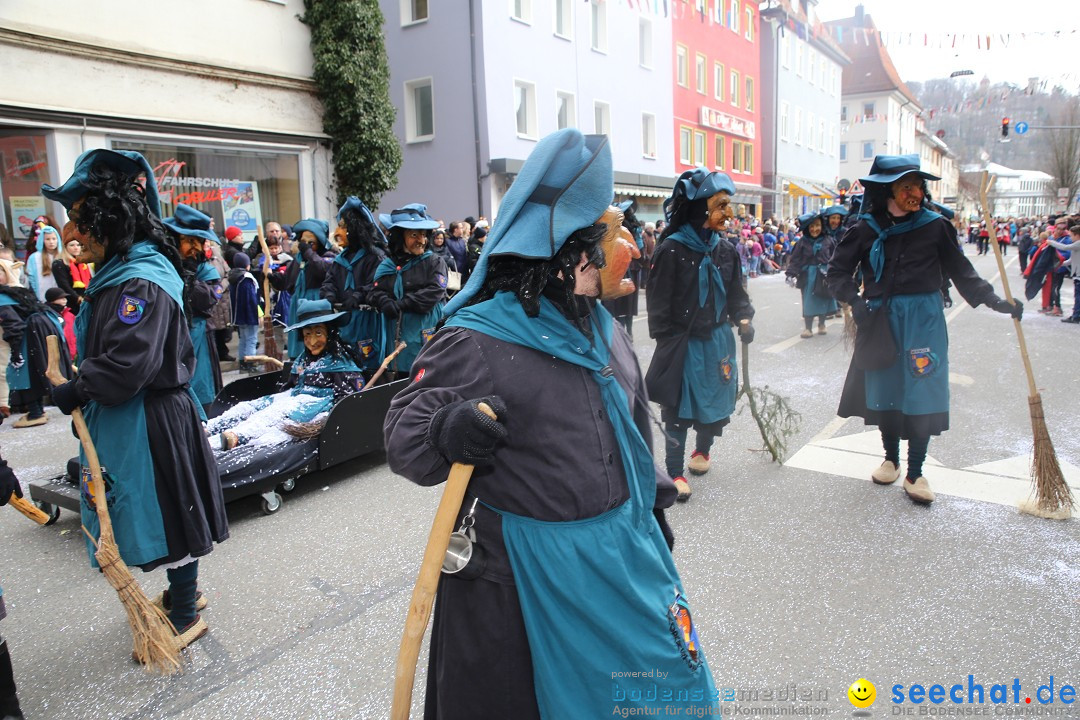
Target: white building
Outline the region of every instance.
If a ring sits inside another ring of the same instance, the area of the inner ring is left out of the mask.
[[[1056,212],[1054,180],[1052,176],[1044,172],[1031,170],[1016,170],[994,163],[989,163],[984,166],[968,166],[963,169],[963,173],[975,187],[979,186],[981,175],[984,170],[996,179],[988,197],[992,214],[996,217],[1035,217],[1048,215]]]
[[[55,0],[49,3],[11,2],[0,5],[0,54],[3,58],[4,80],[0,85],[0,195],[4,222],[18,235],[24,218],[44,213],[63,223],[63,208],[39,196],[40,183],[61,184],[70,174],[77,156],[91,148],[133,149],[143,153],[154,167],[162,190],[164,214],[170,214],[173,202],[186,202],[214,217],[219,233],[226,224],[243,224],[252,230],[260,219],[292,223],[306,216],[332,217],[331,155],[322,130],[322,110],[311,79],[313,65],[308,28],[296,18],[304,12],[303,0],[264,0],[235,3],[195,0],[185,3],[124,3],[122,11],[78,0]],[[258,199],[253,205],[240,202],[245,191]]]
[[[470,215],[493,218],[506,191],[539,139],[563,127],[576,127],[585,133],[608,135],[614,162],[616,195],[638,198],[640,218],[653,219],[661,215],[660,204],[671,192],[675,164],[672,101],[671,20],[659,12],[622,3],[572,0],[528,0],[517,2],[428,3],[421,0],[380,0],[391,72],[390,95],[400,114],[395,129],[403,147],[403,162],[397,187],[382,197],[382,211],[409,202],[424,202],[433,216],[448,222]]]

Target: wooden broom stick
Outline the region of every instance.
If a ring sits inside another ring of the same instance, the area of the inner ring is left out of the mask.
[[[1034,447],[1031,474],[1035,497],[1034,502],[1026,501],[1020,505],[1020,511],[1053,519],[1068,519],[1074,504],[1073,496],[1061,470],[1045,420],[1041,397],[1037,388],[1020,320],[1013,318],[1014,325],[1029,386],[1029,409],[1033,433]],[[988,195],[995,179],[984,170],[981,178],[980,195],[983,217],[993,247],[1006,300],[1014,303],[1009,285],[992,215],[989,210]]]
[[[450,537],[466,491],[474,466],[455,463],[452,467],[432,525],[417,581],[413,590],[396,666],[391,720],[408,720],[411,709],[411,702],[416,666],[423,637],[426,631]],[[484,403],[479,403],[478,409],[493,420],[497,419],[491,407]]]

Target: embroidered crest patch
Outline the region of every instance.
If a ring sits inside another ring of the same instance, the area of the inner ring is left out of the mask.
[[[144,314],[147,303],[148,301],[124,294],[121,297],[117,311],[117,314],[120,321],[126,324],[133,325],[139,322]]]
[[[366,339],[358,341],[359,349],[364,359],[367,359],[373,355],[374,351],[374,341],[371,339]]]
[[[80,486],[82,502],[92,509],[96,507],[96,502],[93,490],[93,484],[91,470],[89,466],[83,466],[81,469],[81,479]],[[103,465],[101,468],[103,483],[105,488],[107,506],[111,504],[113,483],[105,467]]]
[[[734,371],[730,356],[722,358],[719,365],[720,375],[724,383],[729,383],[731,382]]]
[[[436,279],[440,287],[445,289],[447,286],[447,276],[436,273]]]
[[[938,367],[938,358],[936,354],[931,352],[929,348],[922,348],[909,350],[909,370],[914,377],[927,377],[935,373]]]
[[[674,599],[668,608],[669,622],[669,629],[672,633],[687,665],[691,669],[696,669],[701,663],[699,648],[699,640],[692,619],[688,603],[676,587]]]

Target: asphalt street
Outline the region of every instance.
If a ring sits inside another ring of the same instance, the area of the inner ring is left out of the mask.
[[[874,486],[868,475],[882,461],[876,432],[834,415],[849,357],[837,324],[825,335],[802,341],[799,294],[775,274],[750,280],[758,333],[751,352],[751,381],[786,396],[802,418],[785,466],[769,462],[748,412],[739,413],[714,447],[712,471],[694,480],[692,500],[668,511],[677,539],[675,555],[717,685],[722,690],[724,716],[853,716],[846,689],[861,677],[877,686],[871,717],[976,713],[999,717],[1051,710],[1053,717],[1080,718],[1080,705],[1063,702],[1062,685],[1080,686],[1080,520],[1052,521],[1018,513],[1015,503],[1027,493],[1026,464],[1032,445],[1025,376],[1011,321],[1005,316],[958,302],[949,313],[952,412],[950,432],[931,441],[925,474],[940,496],[931,507],[915,506],[897,486]],[[391,473],[378,454],[300,480],[278,513],[264,517],[257,495],[229,505],[231,537],[199,565],[211,633],[193,646],[185,673],[168,679],[149,675],[131,663],[129,629],[115,591],[89,566],[77,516],[65,511],[54,526],[39,528],[12,510],[0,508],[0,580],[9,612],[0,629],[9,644],[27,718],[385,718],[389,712],[396,655],[409,599],[440,489],[416,487]],[[1080,437],[1076,425],[1078,327],[1038,314],[1038,301],[1028,303],[1023,325],[1056,451],[1080,498]],[[0,448],[23,481],[58,473],[78,449],[62,416],[51,407],[49,425],[26,430],[0,425]],[[894,702],[894,686],[916,686],[963,684],[962,703]],[[634,334],[643,367],[652,356],[643,303]],[[421,716],[427,649],[417,672],[413,717]],[[138,576],[149,595],[165,587],[164,571]],[[998,274],[992,255],[973,259],[984,278]],[[1042,706],[1036,693],[1053,675],[1055,702]],[[967,703],[969,681],[986,689],[984,705]],[[1008,704],[991,703],[992,685],[1009,685]],[[1015,253],[1007,277],[1019,288]],[[1066,283],[1066,313],[1072,305],[1072,287]],[[1022,687],[1013,703],[1013,679]]]

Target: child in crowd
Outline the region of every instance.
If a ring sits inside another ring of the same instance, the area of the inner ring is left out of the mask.
[[[254,372],[257,365],[247,362],[246,358],[256,355],[259,319],[258,287],[255,279],[250,270],[251,265],[249,257],[244,252],[236,252],[232,260],[232,269],[229,273],[229,289],[233,313],[233,323],[237,326],[239,337],[238,353],[241,371]]]

